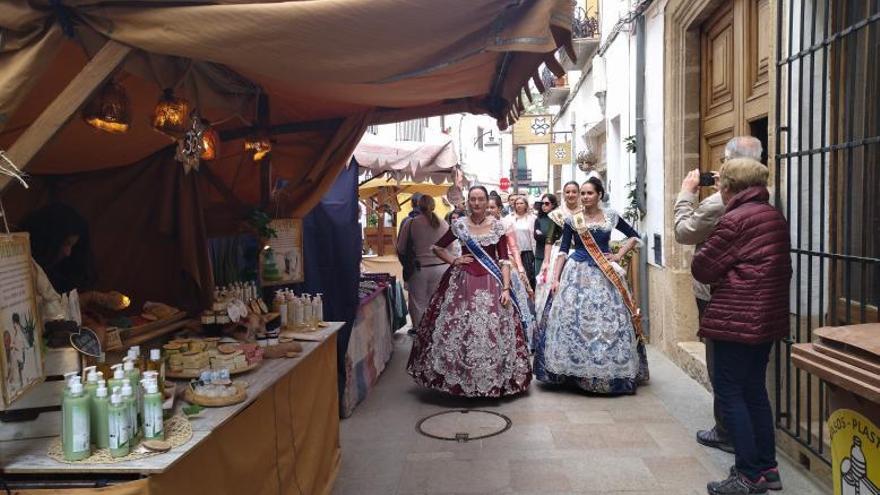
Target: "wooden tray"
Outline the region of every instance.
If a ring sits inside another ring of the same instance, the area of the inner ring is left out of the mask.
[[[191,372],[175,372],[168,369],[165,374],[166,378],[177,379],[189,379],[198,378],[203,370]],[[262,361],[258,361],[246,367],[233,370],[230,370],[230,375],[236,375],[250,371],[259,367]],[[205,368],[204,371],[210,370],[210,368]]]
[[[192,387],[187,386],[184,393],[184,399],[191,403],[206,407],[223,407],[243,402],[247,397],[247,393],[245,388],[236,384],[231,385],[237,389],[237,393],[232,396],[220,398],[210,397],[204,397],[194,393]]]

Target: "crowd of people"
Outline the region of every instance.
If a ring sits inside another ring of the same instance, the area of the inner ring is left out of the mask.
[[[547,193],[531,208],[525,196],[512,195],[506,207],[499,194],[477,185],[468,190],[466,211],[455,209],[443,221],[434,212],[434,199],[424,196],[413,198],[414,214],[403,222],[398,247],[409,292],[413,344],[407,367],[416,384],[460,397],[504,397],[526,392],[533,378],[549,386],[607,395],[633,394],[650,379],[640,312],[627,285],[621,260],[640,243],[638,231],[604,202],[606,194],[602,181],[595,176],[583,183],[569,182],[563,186],[561,203],[554,194]],[[706,344],[706,361],[714,393],[715,426],[696,433],[698,443],[736,454],[729,478],[707,484],[710,495],[757,494],[782,488],[776,457],[772,414],[765,383],[769,355],[772,344],[787,335],[790,276],[789,239],[786,219],[769,203],[768,168],[761,163],[762,144],[753,137],[737,137],[728,142],[719,171],[709,178],[714,185],[702,183],[699,169],[687,174],[673,209],[676,242],[697,246],[691,267],[700,322],[698,334]],[[625,238],[612,253],[610,239],[615,229]],[[700,202],[700,185],[714,189]]]

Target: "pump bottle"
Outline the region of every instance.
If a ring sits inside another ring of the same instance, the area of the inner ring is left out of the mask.
[[[130,444],[129,433],[130,429],[128,425],[129,417],[127,406],[118,393],[114,392],[111,396],[108,411],[108,446],[112,457],[120,457],[128,455],[130,448]]]
[[[133,446],[140,437],[140,431],[138,421],[137,403],[135,399],[133,390],[129,383],[125,382],[121,390],[122,400],[127,409],[126,408],[128,415],[129,437]]]
[[[62,446],[64,459],[70,461],[83,460],[91,455],[90,446],[89,399],[77,374],[68,382],[68,389],[62,401]]]
[[[158,390],[157,382],[153,379],[146,379],[142,381],[146,392],[144,396],[144,412],[143,410],[144,424],[143,433],[146,440],[164,440],[164,430],[162,406],[162,395]]]
[[[91,434],[95,447],[99,449],[107,448],[109,444],[108,431],[108,422],[109,404],[108,391],[102,379],[95,392],[95,396],[92,400],[91,417],[91,425],[92,429]]]

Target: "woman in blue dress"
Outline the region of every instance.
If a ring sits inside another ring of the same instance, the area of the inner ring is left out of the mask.
[[[559,256],[552,280],[551,291],[554,295],[554,302],[548,316],[546,326],[541,326],[536,337],[534,372],[537,379],[545,383],[573,385],[585,391],[604,394],[635,394],[637,386],[648,381],[648,368],[644,345],[640,335],[639,315],[621,275],[623,271],[618,262],[638,243],[638,233],[614,211],[599,206],[605,192],[601,180],[593,176],[581,186],[580,193],[583,210],[565,221]],[[609,242],[614,228],[628,237],[616,254],[610,253]],[[565,257],[571,247],[575,250],[569,258]]]

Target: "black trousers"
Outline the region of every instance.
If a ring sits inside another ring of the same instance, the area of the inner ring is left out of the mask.
[[[722,419],[721,408],[717,393],[717,386],[715,382],[715,374],[714,370],[715,356],[715,345],[712,339],[704,338],[703,341],[705,346],[707,370],[710,382],[713,388],[713,410],[716,430],[722,438],[727,438],[727,432],[724,423]],[[699,317],[700,321],[709,302],[696,298]]]
[[[535,258],[533,251],[529,250],[527,251],[521,251],[520,254],[521,260],[528,280],[532,289],[536,287]]]

